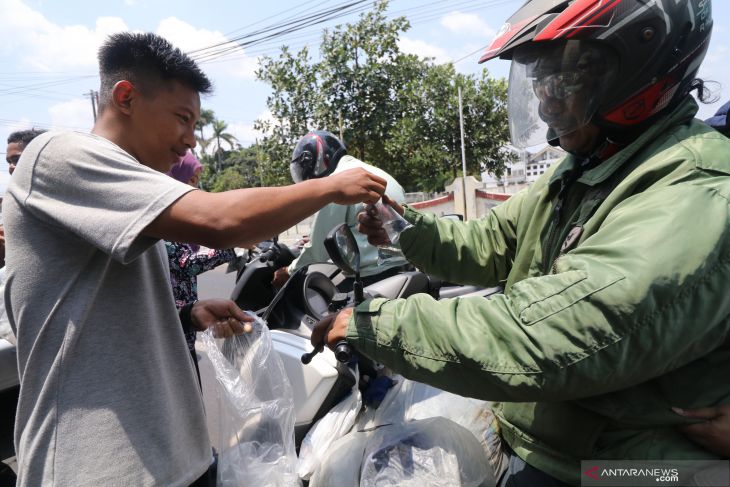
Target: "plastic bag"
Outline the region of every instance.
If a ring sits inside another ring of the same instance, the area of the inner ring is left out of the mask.
[[[495,481],[481,446],[471,433],[454,422],[442,417],[438,417],[382,427],[376,430],[368,440],[364,455],[359,486],[440,487],[462,486],[467,487],[494,486]]]
[[[257,318],[250,333],[235,336],[222,340],[215,340],[210,329],[200,335],[216,375],[219,407],[218,418],[221,444],[218,459],[217,486],[300,486],[296,471],[296,456],[294,444],[294,429],[295,417],[292,389],[280,358],[273,349],[270,333],[265,323]]]
[[[486,432],[490,425],[491,417],[491,410],[488,402],[462,396],[438,389],[428,385],[406,379],[400,376],[395,376],[397,383],[386,395],[380,406],[362,417],[358,424],[357,429],[361,431],[385,425],[436,417],[444,417],[460,425],[472,433],[482,445],[486,445]]]
[[[361,394],[356,381],[351,393],[336,405],[313,425],[303,440],[300,448],[297,472],[301,479],[308,480],[322,461],[324,455],[330,453],[332,443],[347,434],[354,425],[362,405]],[[355,377],[359,378],[357,367],[354,372]]]
[[[368,432],[359,432],[353,431],[334,442],[330,447],[326,457],[321,462],[310,479],[309,487],[355,487],[360,485],[360,475],[362,460],[367,443],[372,433]]]
[[[404,254],[398,245],[400,234],[405,230],[414,226],[406,220],[389,205],[379,202],[374,205],[368,205],[367,212],[375,212],[378,217],[383,223],[383,227],[391,243],[378,245],[378,265],[382,265],[386,264],[392,260],[405,260]]]

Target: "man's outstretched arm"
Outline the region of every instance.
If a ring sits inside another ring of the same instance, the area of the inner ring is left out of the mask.
[[[353,169],[325,178],[306,181],[298,184],[282,187],[241,189],[219,193],[209,193],[202,191],[188,192],[163,211],[142,233],[147,236],[182,242],[198,243],[214,248],[227,248],[235,246],[245,246],[261,241],[289,228],[329,203],[349,205],[361,202],[376,202],[385,191],[386,181],[362,169]]]

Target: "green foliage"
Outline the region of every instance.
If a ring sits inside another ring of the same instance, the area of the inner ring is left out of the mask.
[[[198,150],[199,155],[202,155],[204,145],[206,144],[206,140],[204,132],[204,128],[211,124],[215,120],[215,116],[213,110],[207,109],[202,109],[200,116],[198,120],[195,125],[195,129],[198,133],[196,135],[196,141],[198,144],[199,152]]]
[[[249,180],[242,173],[240,167],[228,167],[217,176],[211,188],[211,192],[219,192],[249,187]]]
[[[268,135],[260,144],[265,184],[288,183],[288,160],[295,142],[309,130],[326,129],[338,135],[341,126],[348,152],[389,172],[408,190],[438,191],[461,170],[461,153],[457,87],[462,87],[464,111],[466,154],[469,174],[477,174],[486,169],[501,175],[506,161],[499,150],[508,140],[505,81],[490,79],[485,70],[480,77],[457,74],[451,64],[441,65],[401,52],[397,43],[400,36],[410,28],[405,17],[386,19],[387,0],[376,3],[371,11],[361,16],[358,22],[324,31],[320,51],[320,61],[313,62],[306,48],[293,55],[285,46],[277,58],[263,58],[256,76],[271,85],[272,93],[266,101],[275,121],[258,120],[255,127]]]
[[[201,160],[204,168],[200,181],[201,188],[208,191],[217,192],[250,187],[271,186],[278,186],[291,184],[289,173],[288,158],[278,159],[279,163],[273,163],[268,154],[265,143],[243,148],[239,147],[230,151],[221,150],[214,155],[205,154]],[[220,155],[220,163],[217,162]]]

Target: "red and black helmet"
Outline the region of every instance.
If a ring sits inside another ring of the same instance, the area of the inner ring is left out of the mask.
[[[335,170],[340,159],[347,153],[346,148],[340,140],[328,131],[318,130],[309,133],[300,139],[293,151],[290,166],[290,171],[293,179],[296,183],[313,178],[321,178],[329,175]]]
[[[711,0],[529,0],[507,21],[479,60],[483,62],[498,57],[515,61],[521,51],[577,41],[586,46],[594,46],[594,54],[603,52],[616,58],[615,66],[611,67],[611,84],[597,101],[592,122],[619,130],[636,126],[676,103],[687,94],[707,51],[712,27]]]

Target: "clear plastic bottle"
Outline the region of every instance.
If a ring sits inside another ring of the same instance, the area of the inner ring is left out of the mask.
[[[390,243],[383,244],[378,246],[378,265],[386,264],[392,260],[396,259],[401,260],[405,259],[404,255],[398,243],[402,232],[413,226],[409,222],[402,217],[398,212],[389,205],[379,202],[374,205],[368,205],[367,210],[375,213],[382,222]]]

